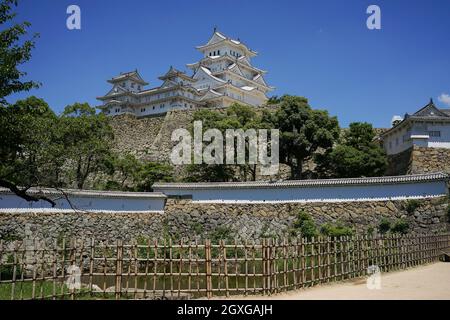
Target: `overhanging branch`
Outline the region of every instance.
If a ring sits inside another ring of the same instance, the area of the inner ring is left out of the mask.
[[[12,192],[23,199],[27,201],[32,202],[45,201],[51,204],[52,208],[56,206],[56,202],[49,198],[41,194],[32,195],[26,192],[30,188],[26,188],[22,189],[17,186],[9,181],[2,179],[0,179],[0,186],[3,187],[8,188]]]

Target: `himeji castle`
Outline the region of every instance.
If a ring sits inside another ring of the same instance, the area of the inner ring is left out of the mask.
[[[258,54],[239,40],[232,39],[215,30],[207,43],[196,47],[202,54],[203,58],[197,62],[186,65],[192,72],[191,76],[172,67],[164,75],[158,78],[163,82],[160,86],[147,89],[148,84],[141,76],[137,70],[120,74],[107,81],[113,86],[106,95],[96,98],[104,102],[99,108],[108,115],[114,115],[129,113],[139,117],[159,114],[174,110],[192,109],[198,107],[221,108],[227,107],[234,103],[238,103],[257,107],[264,104],[267,100],[267,93],[274,88],[268,85],[264,79],[265,71],[252,66],[251,59]]]

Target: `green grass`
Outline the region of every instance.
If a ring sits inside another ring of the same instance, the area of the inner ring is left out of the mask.
[[[62,288],[61,283],[56,283],[54,288],[53,282],[49,281],[36,281],[35,284],[34,295],[34,299],[38,299],[51,300],[53,295],[56,295],[55,299],[60,300],[64,299],[69,301],[71,298],[71,293],[65,284]],[[33,282],[25,281],[27,282],[17,282],[14,287],[14,293],[13,300],[26,299],[33,299]],[[114,299],[115,297],[114,293],[107,293],[105,294],[101,293],[91,294],[85,289],[83,289],[74,291],[74,299],[79,300],[106,299]],[[11,300],[13,287],[11,283],[0,283],[0,300]]]

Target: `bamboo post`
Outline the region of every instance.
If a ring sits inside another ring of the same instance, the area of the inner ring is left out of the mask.
[[[315,255],[315,237],[312,237],[310,241],[311,248],[310,261],[311,283],[311,285],[314,285],[315,279],[316,256]]]
[[[11,300],[14,300],[15,294],[16,277],[18,260],[17,257],[18,245],[18,241],[16,241],[14,242],[13,261],[13,273],[11,287]],[[0,256],[0,261],[2,258],[0,254]],[[0,279],[1,281],[1,277]]]
[[[207,297],[208,299],[212,298],[212,281],[211,272],[212,268],[211,263],[211,243],[209,239],[205,240],[205,250],[206,278],[206,289]]]
[[[307,277],[306,269],[306,265],[305,248],[305,244],[306,240],[303,236],[301,239],[301,281],[302,287],[305,287],[306,283],[306,275]]]
[[[262,278],[262,282],[263,294],[267,294],[267,272],[266,267],[267,262],[266,255],[266,239],[264,238],[263,237],[261,246],[261,250],[262,264],[261,262],[262,270],[262,274],[263,274]]]
[[[91,238],[90,245],[90,255],[89,274],[89,292],[90,296],[93,296],[93,278],[94,268],[95,250],[95,239],[93,238]]]
[[[52,286],[52,299],[55,300],[56,300],[57,292],[56,284],[57,276],[57,264],[58,246],[57,239],[54,239],[53,246],[53,252],[52,263],[53,267]]]
[[[229,286],[228,267],[228,263],[226,246],[226,242],[223,240],[221,240],[221,241],[223,248],[224,269],[225,283],[225,292],[227,297],[229,297]]]
[[[170,291],[170,297],[173,298],[174,287],[173,276],[173,247],[172,240],[170,237],[169,242],[169,273]]]
[[[181,290],[181,282],[183,266],[183,239],[180,240],[179,257],[179,267],[178,265],[179,270],[177,282],[177,295],[178,299],[180,298]]]
[[[147,296],[148,281],[149,263],[149,256],[151,248],[151,246],[150,239],[147,239],[145,249],[145,271],[144,282],[143,297],[146,298]]]
[[[189,240],[188,245],[188,255],[189,259],[188,268],[188,292],[191,293],[192,289],[192,283],[191,285],[192,277],[192,248],[191,241],[188,239]]]
[[[121,297],[122,285],[122,274],[123,260],[122,262],[123,256],[123,245],[122,240],[117,240],[116,245],[116,263],[115,290],[115,296],[116,300],[120,299]]]
[[[155,298],[156,294],[157,285],[158,273],[158,240],[156,239],[154,239],[154,245],[153,270],[153,295]]]
[[[248,243],[247,239],[245,239],[244,244],[244,258],[245,276],[245,287],[244,294],[247,295],[248,293],[248,272],[249,274],[248,265],[248,254],[247,250],[248,246]],[[224,258],[225,260],[225,255]],[[228,297],[228,292],[227,295]]]

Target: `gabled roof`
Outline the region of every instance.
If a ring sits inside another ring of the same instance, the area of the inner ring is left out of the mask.
[[[108,93],[101,97],[97,97],[98,100],[104,100],[110,98],[111,96],[115,96],[115,95],[124,93],[128,93],[130,91],[128,91],[119,85],[115,85]]]
[[[203,74],[220,83],[226,83],[226,81],[217,77],[214,76],[209,69],[203,66],[200,66],[196,71],[194,75],[193,76],[194,79],[198,79],[199,75]]]
[[[423,121],[432,120],[430,121],[436,120],[450,122],[450,109],[440,109],[435,106],[432,99],[430,99],[430,102],[426,105],[411,115],[406,113],[403,120],[393,127],[387,130],[380,134],[380,138],[398,129],[403,127],[408,121],[415,120]]]
[[[250,61],[249,61],[247,56],[242,56],[237,59],[240,62],[249,66],[251,66]]]
[[[193,81],[193,79],[185,74],[185,72],[183,72],[171,66],[170,66],[169,70],[164,75],[159,77],[158,79],[163,80],[169,79],[175,77],[180,77],[187,80]]]
[[[222,96],[224,95],[212,89],[209,89],[201,98],[200,100],[203,101],[215,98]]]
[[[229,70],[235,73],[240,75],[240,76],[244,77],[244,75],[242,71],[239,66],[235,63],[232,64],[227,67],[228,69]]]
[[[185,65],[189,68],[193,69],[197,68],[203,61],[210,60],[212,61],[225,59],[232,62],[237,64],[242,68],[246,68],[254,72],[262,73],[263,74],[267,73],[267,71],[265,70],[260,69],[250,64],[246,57],[247,56],[240,56],[242,57],[236,59],[236,58],[230,55],[226,52],[224,52],[226,53],[220,56],[206,56],[203,58],[198,62],[190,63]],[[246,58],[247,59],[242,59],[242,58]]]
[[[427,117],[450,117],[450,114],[441,109],[438,109],[434,104],[432,99],[430,99],[430,102],[422,108],[413,114],[412,116]],[[450,110],[446,110],[446,111],[450,111]]]
[[[123,73],[121,72],[119,76],[114,77],[111,79],[107,81],[111,83],[116,83],[120,81],[129,80],[131,80],[137,83],[144,85],[148,85],[148,84],[140,75],[137,70]]]
[[[435,173],[429,173],[412,175],[396,176],[371,177],[361,178],[322,179],[300,180],[291,180],[271,182],[267,181],[237,182],[215,182],[193,183],[156,183],[152,185],[153,190],[163,192],[168,189],[183,189],[187,190],[202,189],[215,189],[256,188],[289,188],[296,187],[333,186],[356,185],[381,185],[389,183],[398,183],[398,184],[415,182],[448,181],[450,177],[445,173],[437,172]]]
[[[256,74],[254,78],[253,76],[253,81],[254,81],[263,85],[269,87],[261,74],[257,74],[257,76]]]
[[[144,199],[151,198],[159,198],[164,199],[168,197],[162,193],[156,192],[137,192],[109,191],[105,191],[78,189],[63,189],[41,188],[35,187],[37,188],[31,188],[26,192],[33,195],[59,196],[62,197],[68,196],[87,197],[114,198],[140,198]],[[0,187],[0,194],[14,194],[7,188]]]
[[[257,55],[257,52],[250,49],[242,42],[238,39],[239,40],[232,39],[219,32],[215,29],[212,35],[208,41],[205,45],[201,45],[196,47],[198,49],[203,49],[216,45],[216,44],[228,42],[228,43],[233,45],[238,46],[243,49],[248,55],[253,56]]]

